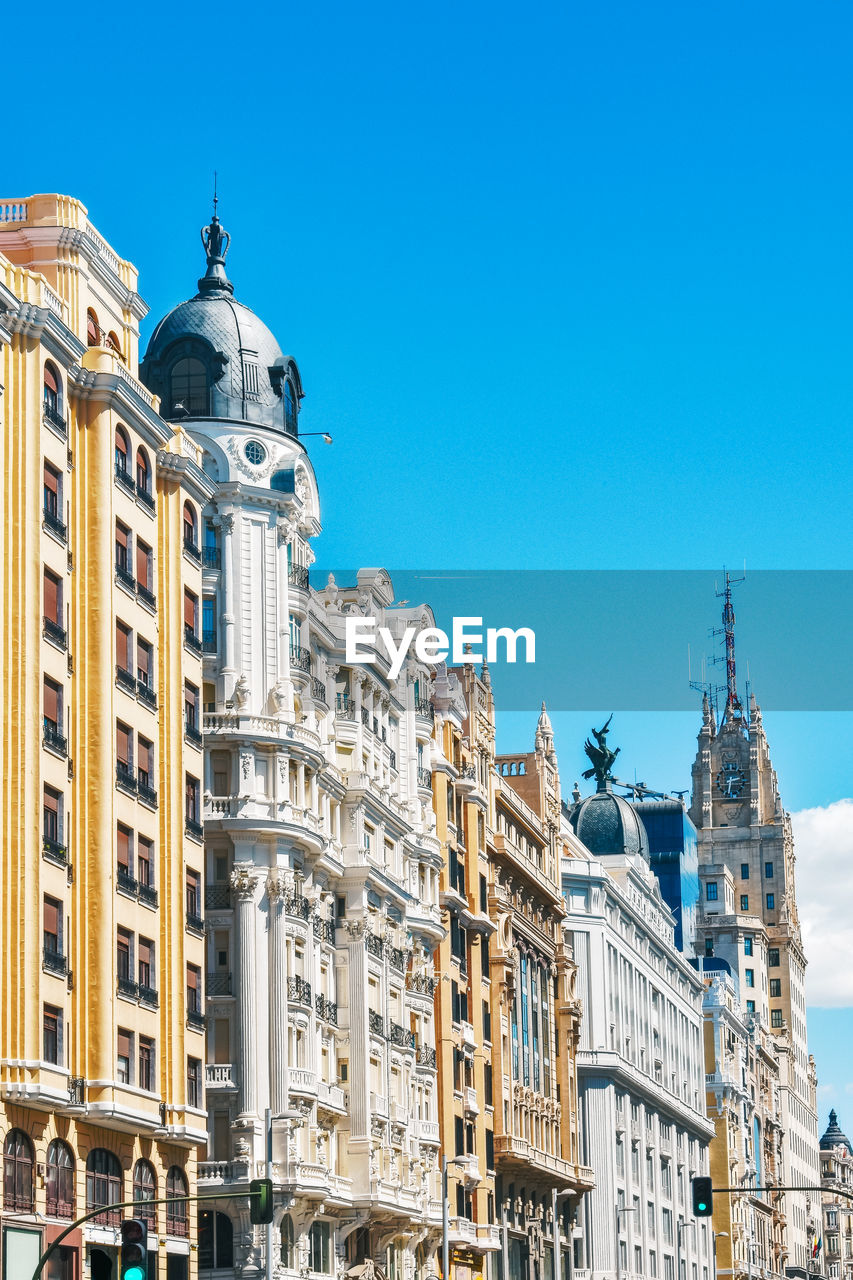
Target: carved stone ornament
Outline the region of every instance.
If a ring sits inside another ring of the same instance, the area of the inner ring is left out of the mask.
[[[235,684],[233,694],[233,699],[235,707],[239,710],[243,710],[248,704],[251,692],[249,682],[245,674],[241,674],[238,678]]]
[[[283,522],[276,525],[277,544],[279,547],[287,545],[291,539],[291,535],[289,526]]]
[[[272,902],[288,896],[292,889],[292,878],[282,868],[274,868],[269,873],[266,884],[268,896]]]
[[[228,535],[233,534],[234,524],[234,515],[230,513],[228,514],[220,515],[220,527],[223,534]]]
[[[244,753],[241,757],[241,773],[244,780],[248,780],[251,772],[251,757],[248,753]]]
[[[259,876],[253,864],[236,864],[233,869],[230,878],[230,884],[238,898],[251,899],[254,895],[255,890],[259,881]]]

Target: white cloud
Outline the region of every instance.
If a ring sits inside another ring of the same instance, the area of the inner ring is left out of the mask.
[[[826,806],[792,813],[796,858],[796,888],[799,913],[807,959],[807,1001],[809,1005],[825,1007],[853,1006],[853,882],[853,799],[843,799]]]

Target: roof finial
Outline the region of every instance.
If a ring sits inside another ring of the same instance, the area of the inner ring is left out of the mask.
[[[732,586],[744,580],[746,575],[734,579],[724,568],[724,589],[715,593],[724,600],[722,614],[723,626],[712,634],[724,636],[724,659],[726,667],[726,706],[722,723],[729,723],[743,720],[743,707],[737,691],[735,653],[735,615],[732,603]]]
[[[207,272],[198,282],[199,291],[202,295],[217,292],[233,293],[233,284],[228,280],[225,270],[225,259],[230,243],[230,235],[221,225],[218,215],[218,176],[215,170],[214,181],[213,215],[209,224],[201,229],[201,239],[205,250],[207,262]]]

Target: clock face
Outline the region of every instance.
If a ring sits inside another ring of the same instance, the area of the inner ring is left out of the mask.
[[[735,761],[725,761],[715,780],[718,793],[727,798],[739,798],[743,792],[746,784],[746,774],[742,767]]]

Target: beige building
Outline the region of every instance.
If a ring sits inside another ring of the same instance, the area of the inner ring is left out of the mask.
[[[0,202],[0,407],[3,440],[0,553],[4,606],[0,645],[5,717],[1,739],[3,892],[0,1059],[0,1136],[4,1152],[3,1253],[8,1280],[30,1274],[43,1247],[73,1219],[101,1204],[195,1190],[196,1146],[204,1140],[201,887],[203,864],[200,819],[201,742],[197,712],[201,686],[199,512],[210,491],[194,445],[160,419],[157,400],[136,379],[138,326],[147,309],[137,291],[137,271],[101,238],[78,201],[56,194]],[[109,1213],[73,1233],[48,1275],[54,1280],[114,1275],[120,1214]],[[165,1280],[194,1276],[194,1211],[153,1205],[148,1217],[151,1248]]]
[[[837,1114],[834,1109],[830,1111],[828,1126],[820,1140],[820,1163],[822,1191],[822,1237],[812,1249],[821,1272],[832,1280],[850,1280],[853,1275],[853,1147],[838,1123]]]

